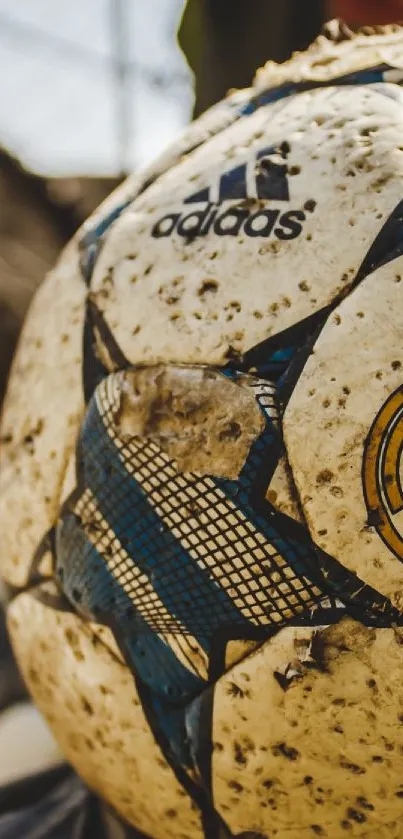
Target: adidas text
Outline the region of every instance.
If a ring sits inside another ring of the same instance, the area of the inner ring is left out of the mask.
[[[189,240],[214,232],[217,236],[238,236],[241,232],[250,237],[260,237],[267,238],[273,236],[280,240],[289,240],[297,238],[302,231],[306,215],[302,210],[289,210],[283,213],[277,209],[260,209],[252,213],[249,209],[238,207],[231,207],[223,212],[221,204],[216,205],[210,203],[202,210],[192,210],[189,214],[169,213],[157,221],[152,228],[151,234],[154,238],[171,237],[174,233]]]

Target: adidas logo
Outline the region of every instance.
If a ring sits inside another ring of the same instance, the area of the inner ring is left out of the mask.
[[[187,198],[184,203],[197,203],[206,202],[219,204],[226,200],[239,200],[251,198],[268,199],[283,201],[289,201],[289,191],[287,173],[287,165],[274,162],[269,158],[280,151],[275,147],[271,146],[260,150],[252,160],[237,166],[222,174],[218,182],[218,195],[212,196],[212,188],[207,188],[195,193]],[[257,166],[250,165],[256,162]]]
[[[286,162],[279,162],[279,158],[286,161],[289,151],[289,144],[285,142],[279,146],[272,146],[261,149],[251,160],[236,166],[222,174],[216,183],[192,194],[183,201],[184,205],[204,205],[202,208],[183,213],[173,212],[164,216],[155,223],[150,234],[155,238],[169,237],[175,233],[180,236],[189,240],[214,232],[217,236],[238,236],[241,231],[248,236],[267,238],[272,235],[281,240],[295,239],[301,232],[306,216],[303,210],[288,210],[283,213],[277,208],[269,209],[260,207],[256,212],[250,209],[259,201],[289,202],[289,170]],[[305,203],[305,209],[312,211],[316,203],[311,199]],[[236,202],[236,206],[222,207],[226,202]]]

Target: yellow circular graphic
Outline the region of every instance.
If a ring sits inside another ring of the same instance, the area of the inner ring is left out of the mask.
[[[401,477],[403,445],[403,385],[390,395],[375,418],[365,443],[363,465],[363,483],[365,499],[368,511],[368,526],[374,527],[383,541],[398,558],[403,561],[403,490]]]

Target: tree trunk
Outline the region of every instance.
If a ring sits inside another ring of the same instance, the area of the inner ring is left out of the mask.
[[[272,0],[188,0],[179,30],[179,41],[195,77],[195,99],[194,116],[198,115],[223,97],[229,89],[250,86],[256,69],[268,60],[283,61],[295,50],[304,49],[319,32],[325,16],[323,0],[283,0],[279,3]]]

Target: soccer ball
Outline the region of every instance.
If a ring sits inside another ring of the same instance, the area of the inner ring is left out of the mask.
[[[403,808],[403,692],[401,687],[403,587],[403,325],[401,303],[403,268],[403,107],[402,30],[379,34],[324,38],[283,66],[270,64],[259,73],[252,89],[234,94],[199,120],[156,165],[120,188],[77,235],[38,292],[25,325],[10,380],[3,419],[0,511],[2,572],[13,593],[8,610],[11,637],[26,683],[64,751],[81,776],[124,820],[155,839],[246,837],[289,839],[314,836],[400,837]]]

